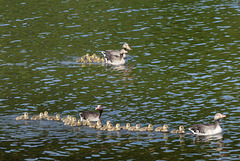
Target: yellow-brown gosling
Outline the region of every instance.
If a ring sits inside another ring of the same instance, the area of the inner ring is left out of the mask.
[[[98,129],[100,129],[102,127],[101,122],[102,121],[98,120],[95,128]]]
[[[77,124],[76,119],[77,121],[76,117],[73,117],[72,120],[69,125],[72,126],[77,126]]]
[[[88,128],[96,128],[96,124],[92,123],[91,122],[88,126],[90,127]]]
[[[79,62],[84,63],[85,58],[84,57],[80,57],[82,58],[76,60],[76,62]]]
[[[82,121],[82,125],[87,126],[90,124],[90,120],[88,118],[87,121]]]
[[[16,117],[16,120],[28,120],[29,119],[28,112],[25,112],[24,115],[19,115],[21,116]]]
[[[130,123],[127,123],[126,126],[121,126],[120,128],[124,130],[129,130],[127,129],[131,126]]]
[[[106,62],[104,58],[101,58],[101,61],[99,62],[104,63]]]
[[[79,119],[76,124],[76,126],[81,126],[81,124],[82,124],[80,119]]]
[[[107,131],[114,131],[115,129],[112,124],[109,124]]]
[[[61,120],[64,122],[70,120],[71,119],[71,115],[66,116],[68,117],[63,117]]]
[[[47,120],[60,121],[60,114],[56,114],[56,116],[48,116]]]
[[[181,134],[185,133],[184,125],[183,127],[182,125],[178,127],[180,128],[177,130],[172,130],[171,133],[177,133]]]
[[[163,127],[158,127],[154,130],[157,132],[168,132],[168,125],[164,124]]]
[[[136,126],[129,127],[128,130],[129,131],[139,131],[140,127],[139,123],[138,125],[137,123]]]
[[[107,130],[110,123],[109,119],[104,126],[103,124],[103,126],[99,129],[102,130]]]
[[[146,127],[143,127],[138,130],[140,131],[153,131],[153,126],[154,125],[150,124]]]
[[[121,130],[120,124],[118,123],[117,122],[115,129],[117,131]]]
[[[43,115],[43,119],[47,119],[48,117],[48,111],[44,111]]]
[[[75,117],[71,117],[70,119],[65,121],[64,125],[69,125],[77,120],[76,119]]]
[[[42,112],[38,115],[33,116],[32,115],[31,120],[42,120],[43,118],[43,113]]]

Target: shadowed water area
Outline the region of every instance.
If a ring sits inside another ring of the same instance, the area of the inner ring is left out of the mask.
[[[198,1],[181,0],[171,1],[164,0],[160,1],[104,1],[95,0],[87,1],[2,1],[0,7],[0,90],[0,160],[63,160],[67,159],[80,160],[216,160],[240,160],[240,131],[239,127],[240,97],[240,34],[239,21],[240,7],[237,1],[232,0]],[[109,119],[114,125],[119,122],[122,126],[128,122],[134,125],[138,123],[142,126],[146,126],[150,123],[157,127],[167,123],[171,130],[183,125],[187,131],[184,135],[155,132],[132,132],[124,130],[117,132],[110,132],[91,129],[85,126],[77,127],[66,126],[61,122],[43,120],[39,121],[15,121],[16,117],[27,111],[31,117],[47,110],[51,116],[58,113],[63,117],[70,115],[80,118],[78,113],[83,110],[94,111],[98,104],[103,105],[102,125]],[[84,64],[75,62],[78,58],[87,53],[96,54],[102,58],[101,50],[119,49],[126,41],[133,49],[127,53],[128,59],[126,66],[110,66],[98,63]],[[193,136],[187,129],[193,124],[200,123],[213,123],[213,116],[219,112],[228,116],[220,121],[224,134],[210,138]]]

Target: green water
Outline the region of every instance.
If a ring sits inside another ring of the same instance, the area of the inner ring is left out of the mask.
[[[133,1],[96,1],[7,1],[1,2],[0,11],[0,80],[0,116],[0,160],[99,160],[240,160],[239,151],[239,118],[240,60],[239,17],[240,7],[236,1]],[[118,123],[122,125],[128,122],[133,125],[138,123],[142,126],[152,123],[156,127],[167,123],[170,129],[176,129],[180,125],[184,125],[186,129],[196,123],[212,123],[214,114],[218,112],[228,115],[221,122],[224,134],[213,138],[192,136],[189,131],[184,135],[127,131],[113,132],[99,131],[82,126],[81,128],[66,126],[61,122],[45,121],[15,121],[15,117],[27,111],[31,116],[47,110],[52,115],[59,113],[63,117],[70,114],[77,117],[80,110],[93,110],[98,104],[102,104],[104,108],[102,120],[103,125],[108,119],[114,124]],[[124,42],[128,43],[133,50],[128,52],[128,63],[122,67],[97,64],[86,64],[76,63],[77,59],[87,53],[101,55],[100,51],[110,49],[120,49]]]

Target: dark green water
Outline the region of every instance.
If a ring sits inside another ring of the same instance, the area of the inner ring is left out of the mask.
[[[209,1],[101,1],[92,1],[7,1],[1,2],[0,25],[0,87],[1,91],[0,96],[0,160],[64,160],[68,159],[79,160],[225,160],[240,160],[239,128],[240,96],[240,54],[239,21],[240,7],[235,0]],[[77,117],[80,110],[93,110],[99,103],[105,107],[102,119],[103,124],[109,119],[113,124],[140,123],[142,127],[150,123],[156,127],[167,123],[170,129],[176,129],[180,125],[184,125],[186,129],[191,125],[197,123],[212,123],[214,114],[218,112],[228,115],[221,122],[224,134],[214,138],[198,138],[189,134],[181,135],[141,132],[105,132],[85,127],[80,128],[65,126],[61,122],[43,121],[15,121],[15,117],[27,111],[31,116],[47,110],[52,116],[59,112],[63,117],[69,114]],[[128,63],[123,67],[115,67],[98,64],[81,64],[74,61],[86,53],[101,55],[100,51],[108,49],[120,49],[124,42],[128,42],[132,49],[128,54]]]

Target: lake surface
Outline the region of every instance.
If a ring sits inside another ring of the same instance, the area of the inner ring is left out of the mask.
[[[164,1],[103,1],[96,0],[92,1],[35,1],[31,2],[17,1],[7,1],[1,2],[0,25],[0,87],[1,91],[0,96],[0,160],[63,160],[68,159],[81,160],[240,160],[240,131],[239,127],[240,97],[240,42],[239,21],[240,7],[237,1],[232,0],[210,1],[201,0],[197,1]],[[167,123],[171,130],[183,125],[186,129],[195,123],[213,123],[213,116],[219,112],[228,116],[220,121],[224,131],[222,135],[211,137],[198,137],[191,135],[189,130],[185,135],[168,134],[153,132],[131,132],[127,131],[113,132],[100,131],[83,127],[75,127],[65,126],[62,122],[46,121],[16,121],[15,117],[28,111],[31,116],[47,110],[51,116],[59,113],[63,117],[70,115],[79,117],[78,112],[84,110],[94,110],[98,104],[103,105],[104,109],[102,120],[103,125],[108,119],[114,124],[119,123],[123,125],[128,122],[134,125],[138,123],[142,126],[147,126],[150,122],[156,127]],[[102,56],[100,51],[108,49],[120,49],[125,41],[134,49],[128,52],[128,63],[123,67],[98,64],[86,64],[76,63],[76,60],[86,53]]]

